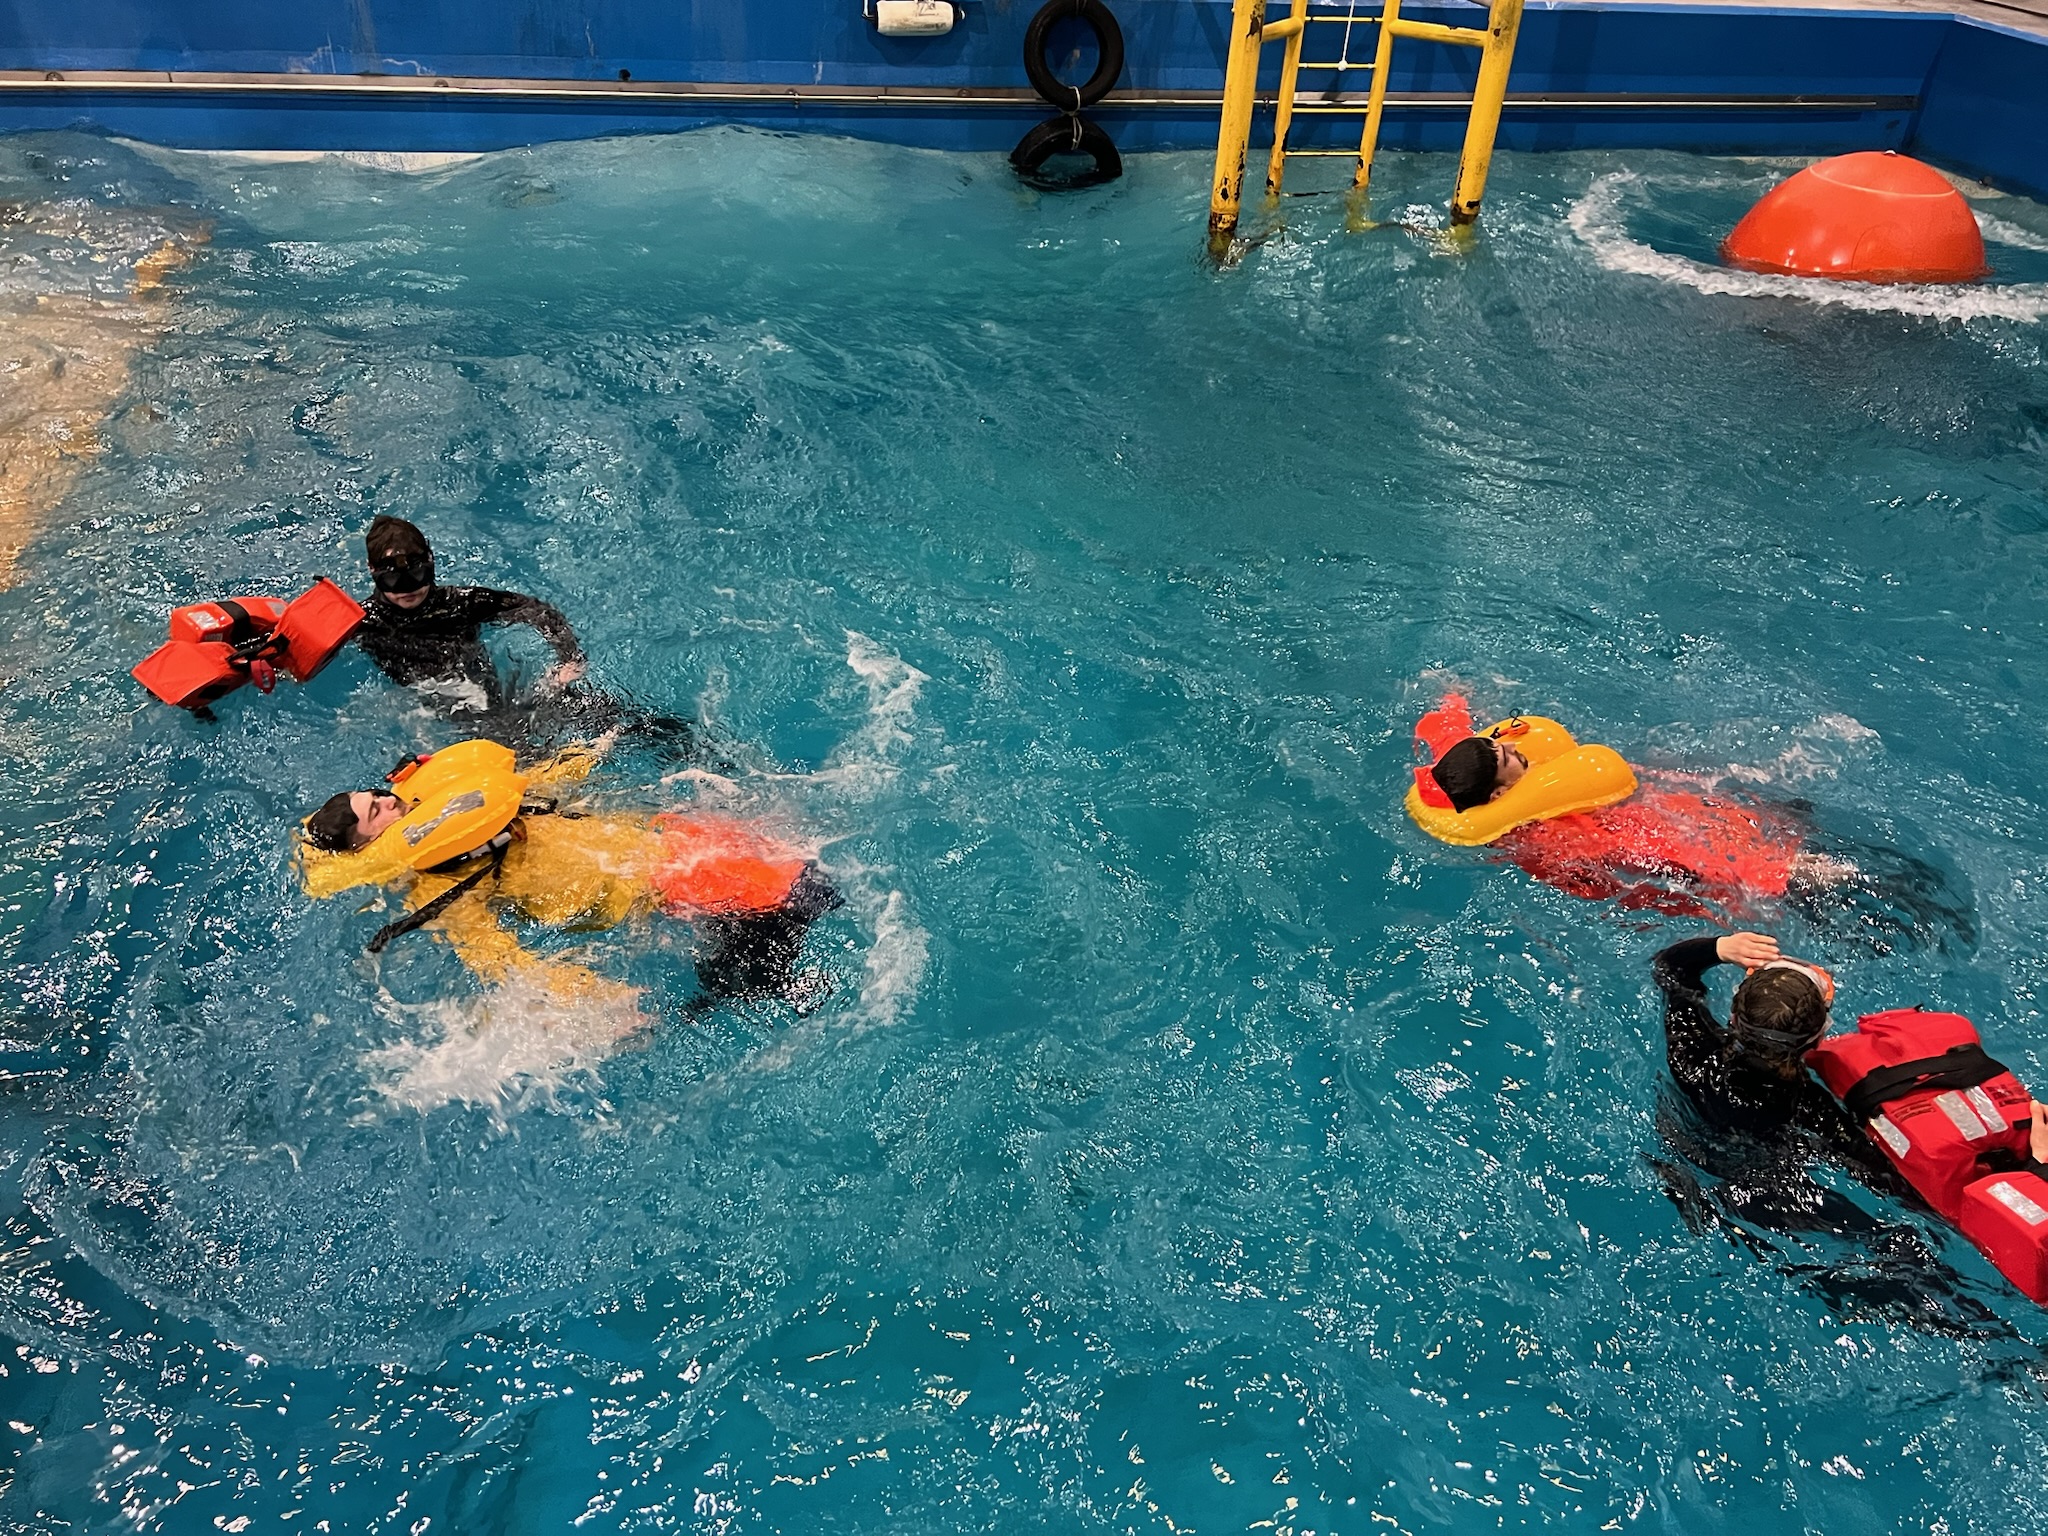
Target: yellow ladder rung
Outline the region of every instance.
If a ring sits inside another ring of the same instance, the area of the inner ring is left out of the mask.
[[[1355,149],[1336,150],[1314,149],[1290,149],[1283,151],[1287,157],[1310,157],[1314,158],[1335,157],[1356,160],[1359,152]]]
[[[1489,39],[1486,31],[1452,27],[1437,24],[1398,19],[1388,28],[1394,36],[1467,46],[1484,47]]]

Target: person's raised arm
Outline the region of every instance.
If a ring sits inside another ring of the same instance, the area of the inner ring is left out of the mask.
[[[1706,935],[1674,944],[1659,953],[1653,963],[1653,977],[1665,997],[1667,1055],[1675,1080],[1690,1086],[1720,1049],[1722,1033],[1709,1008],[1704,979],[1706,971],[1721,962],[1755,966],[1778,956],[1776,941],[1767,935],[1740,932],[1724,935]]]

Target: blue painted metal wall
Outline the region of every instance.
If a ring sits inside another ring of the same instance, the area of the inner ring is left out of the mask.
[[[1951,26],[1928,78],[1911,150],[1935,160],[1967,169],[2009,189],[2048,196],[2048,46],[2038,38],[1971,21]]]
[[[1038,0],[966,0],[963,24],[939,40],[882,40],[853,0],[452,0],[436,5],[380,0],[11,0],[0,8],[0,70],[229,72],[277,76],[383,76],[422,82],[412,95],[336,96],[278,85],[174,91],[113,83],[39,89],[0,80],[0,130],[82,126],[193,147],[470,149],[727,121],[825,130],[943,147],[1005,149],[1045,112],[1034,103],[963,103],[956,107],[786,101],[710,103],[627,95],[592,98],[479,97],[431,89],[433,78],[650,83],[1023,89],[1022,35]],[[2013,186],[2048,192],[2048,43],[1938,15],[1670,5],[1539,3],[1528,8],[1509,90],[1518,95],[1606,96],[1608,105],[1509,106],[1501,142],[1514,150],[1642,145],[1757,153],[1907,146]],[[1126,90],[1153,93],[1220,89],[1228,0],[1111,0],[1127,36]],[[1214,107],[1118,104],[1114,97],[1095,113],[1127,149],[1213,145]],[[1458,91],[1470,85],[1474,52],[1416,43],[1396,50],[1395,92]],[[1394,114],[1384,142],[1403,147],[1452,147],[1462,129],[1461,112],[1412,107]],[[1350,119],[1296,120],[1303,143],[1357,131]],[[1732,106],[1729,96],[1831,97],[1835,106]],[[1451,0],[1409,14],[1470,26],[1477,9]],[[1687,100],[1617,108],[1610,98],[1648,93]]]

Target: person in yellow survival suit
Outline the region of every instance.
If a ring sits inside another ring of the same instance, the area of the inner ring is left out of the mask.
[[[787,993],[808,926],[842,900],[812,860],[739,819],[712,814],[578,814],[558,808],[561,789],[588,775],[596,753],[575,748],[521,772],[507,746],[476,739],[400,764],[380,789],[345,791],[330,798],[305,823],[300,873],[310,894],[321,898],[364,886],[405,886],[408,913],[370,940],[373,953],[410,928],[431,925],[480,979],[499,983],[520,974],[570,994],[626,990],[585,969],[533,955],[498,920],[502,910],[563,931],[608,929],[638,913],[658,910],[693,921],[708,941],[696,964],[703,1002]]]

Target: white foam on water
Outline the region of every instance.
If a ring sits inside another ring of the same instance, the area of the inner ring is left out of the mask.
[[[430,175],[484,158],[483,152],[407,152],[237,149],[187,149],[123,139],[115,141],[145,158],[175,170],[180,161],[196,161],[226,164],[277,165],[312,163],[333,160],[377,171],[405,175]]]
[[[873,774],[876,783],[895,774],[894,754],[912,741],[910,726],[927,675],[858,632],[847,630],[846,664],[867,684],[868,709],[866,722],[833,753],[827,765],[850,771],[855,778]]]
[[[857,867],[834,869],[833,876],[860,924],[872,935],[864,959],[857,1000],[850,1019],[841,1014],[835,1021],[831,1010],[792,1025],[744,1064],[744,1072],[777,1073],[830,1034],[835,1039],[855,1038],[871,1029],[895,1025],[907,1012],[920,991],[928,962],[929,934],[911,915],[908,900],[901,890],[878,885],[872,877],[879,872]]]
[[[866,960],[859,997],[860,1014],[869,1024],[893,1025],[916,998],[928,962],[929,934],[910,917],[907,900],[901,891],[892,889],[885,893],[879,910],[871,915],[873,938]]]
[[[2012,222],[1984,212],[1980,209],[1975,211],[1981,232],[1987,240],[2018,249],[2048,253],[2048,237]]]
[[[1749,298],[1789,299],[1871,313],[1890,313],[1963,321],[1992,319],[2031,323],[2048,317],[2048,284],[1886,285],[1741,272],[1658,250],[1628,234],[1622,209],[1626,192],[1644,183],[1636,173],[1620,172],[1598,177],[1569,210],[1568,225],[1604,269],[1684,285],[1704,294]]]
[[[554,991],[533,977],[516,976],[473,997],[447,999],[403,1011],[429,1028],[429,1038],[402,1042],[367,1053],[365,1061],[377,1090],[388,1103],[425,1112],[450,1102],[488,1107],[501,1118],[535,1104],[552,1104],[568,1086],[592,1084],[597,1065],[650,1025],[636,990],[622,987],[582,998]]]
[[[1881,739],[1878,732],[1846,714],[1828,712],[1794,729],[1791,742],[1774,758],[1766,762],[1731,762],[1718,770],[1694,771],[1659,769],[1652,775],[1657,782],[1672,785],[1688,785],[1709,792],[1717,783],[1732,782],[1755,786],[1796,786],[1838,777],[1847,759],[1863,754]]]
[[[830,765],[845,774],[844,783],[870,797],[897,774],[897,754],[911,743],[916,706],[927,675],[858,632],[847,630],[846,664],[867,684],[868,706],[866,722],[833,753]],[[863,913],[873,935],[865,965],[858,1008],[865,1024],[894,1024],[915,999],[928,961],[929,935],[911,916],[908,902],[901,890],[889,889]]]
[[[929,676],[863,634],[847,630],[845,663],[867,687],[865,719],[835,748],[818,771],[802,778],[806,787],[826,792],[833,804],[820,808],[831,821],[859,820],[900,773],[900,754],[913,742],[916,706]],[[839,863],[829,869],[871,938],[863,968],[853,1030],[893,1024],[903,1017],[917,996],[929,961],[929,932],[915,921],[905,892],[885,884],[889,871]],[[770,1068],[787,1059],[802,1038],[794,1032],[756,1064]]]

